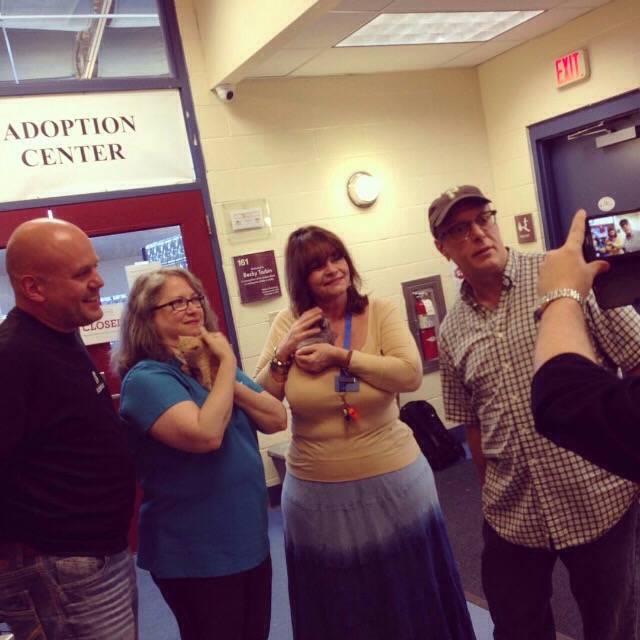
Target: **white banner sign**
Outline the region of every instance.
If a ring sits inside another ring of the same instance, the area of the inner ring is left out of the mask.
[[[195,182],[195,177],[178,90],[151,90],[147,91],[12,97],[5,97],[0,100],[0,202],[8,202],[77,194],[130,189]]]

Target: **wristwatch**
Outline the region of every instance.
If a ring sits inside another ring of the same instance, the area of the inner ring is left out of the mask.
[[[585,301],[581,295],[577,290],[570,288],[562,288],[547,293],[538,297],[535,311],[534,311],[533,316],[535,321],[539,321],[542,315],[551,302],[561,298],[570,298],[576,300],[580,305],[582,307]]]

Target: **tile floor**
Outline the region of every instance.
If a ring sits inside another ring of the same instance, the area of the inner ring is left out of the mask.
[[[138,569],[138,580],[140,599],[140,640],[179,640],[178,630],[174,618],[147,572]],[[269,640],[292,640],[292,635],[290,621],[288,617],[288,610],[281,606],[276,605],[276,595],[274,592],[274,605],[272,615],[272,622]],[[470,614],[477,640],[492,640],[493,623],[487,610],[468,602]],[[276,582],[278,568],[274,565],[274,586]],[[284,600],[286,602],[286,593]]]
[[[139,618],[140,640],[179,640],[178,629],[173,615],[166,604],[148,572],[137,569],[139,596]],[[292,635],[289,614],[288,596],[286,590],[286,570],[284,558],[280,512],[278,508],[270,510],[270,533],[272,550],[273,574],[272,624],[269,640],[292,640]],[[472,603],[468,603],[469,609],[477,640],[491,640],[493,627],[488,611]],[[7,628],[0,623],[0,634]]]
[[[282,539],[281,516],[279,508],[270,509],[270,533],[272,550],[273,574],[272,624],[269,640],[291,640],[292,636],[286,589],[286,572]],[[178,630],[174,618],[148,573],[138,569],[138,580],[140,604],[140,640],[179,640]],[[492,640],[493,625],[488,611],[472,603],[468,603],[469,609],[477,640]]]

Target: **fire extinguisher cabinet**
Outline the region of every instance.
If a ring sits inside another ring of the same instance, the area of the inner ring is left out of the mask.
[[[405,300],[408,322],[422,358],[424,373],[438,370],[439,365],[438,337],[440,324],[446,312],[442,287],[440,276],[432,276],[402,283],[403,293]]]

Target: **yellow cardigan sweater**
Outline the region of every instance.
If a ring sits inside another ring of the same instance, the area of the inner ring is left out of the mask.
[[[345,393],[347,402],[362,415],[358,421],[345,422],[342,411],[342,402],[334,386],[334,379],[340,372],[339,367],[331,367],[318,374],[307,373],[293,364],[284,387],[285,397],[291,407],[292,423],[292,439],[287,456],[287,471],[299,479],[331,482],[346,481],[370,477],[402,468],[415,460],[420,451],[409,427],[400,421],[396,393],[417,390],[422,380],[422,364],[416,344],[406,323],[393,303],[387,299],[374,299],[369,302],[366,340],[361,350],[353,351],[349,371],[359,377],[359,391]],[[256,381],[268,391],[279,386],[270,375],[268,367],[274,348],[296,319],[289,308],[280,312],[273,322],[267,341],[256,368]]]

